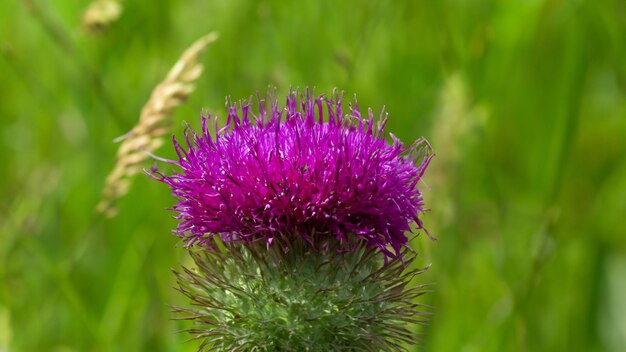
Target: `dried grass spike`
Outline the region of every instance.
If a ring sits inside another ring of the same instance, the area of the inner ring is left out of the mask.
[[[203,68],[198,59],[207,46],[218,38],[217,32],[212,32],[198,40],[184,52],[162,82],[155,87],[148,101],[143,108],[138,122],[132,130],[116,140],[122,142],[118,150],[116,164],[112,172],[108,175],[102,194],[102,199],[95,210],[109,217],[115,216],[117,212],[115,202],[126,194],[130,186],[130,178],[141,171],[144,163],[151,153],[163,144],[161,137],[167,133],[171,124],[171,113],[173,109],[182,104],[194,89],[193,83],[201,75]]]
[[[85,30],[93,34],[98,34],[108,29],[121,15],[123,8],[119,1],[115,0],[95,0],[89,4],[82,16],[82,24]]]

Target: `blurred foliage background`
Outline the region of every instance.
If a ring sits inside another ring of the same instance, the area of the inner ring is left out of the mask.
[[[389,130],[405,141],[427,136],[437,154],[423,186],[431,210],[424,223],[438,239],[435,243],[420,235],[413,243],[422,253],[420,265],[433,264],[424,280],[436,283],[424,302],[434,306],[431,324],[423,330],[423,351],[623,351],[626,345],[626,3],[622,0],[394,1],[255,1],[233,0],[181,1],[113,1],[119,11],[98,26],[85,26],[86,1],[7,0],[0,2],[0,336],[0,351],[194,351],[194,343],[182,343],[189,337],[174,332],[182,326],[171,318],[168,306],[185,302],[174,290],[171,270],[187,259],[178,239],[169,232],[176,225],[168,208],[174,202],[167,187],[138,174],[129,193],[119,204],[119,215],[109,220],[93,212],[119,146],[111,141],[131,129],[149,95],[188,45],[213,29],[221,34],[202,57],[205,69],[188,101],[175,111],[173,133],[180,135],[185,121],[197,127],[202,110],[224,116],[224,98],[243,99],[272,85],[282,94],[292,87],[315,86],[320,94],[336,87],[358,95],[360,104],[378,110],[385,106],[390,114]],[[159,156],[174,157],[168,144],[157,151]]]

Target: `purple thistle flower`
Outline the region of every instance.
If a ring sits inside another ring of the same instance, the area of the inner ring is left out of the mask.
[[[153,169],[154,177],[170,186],[179,201],[174,207],[180,222],[175,232],[190,246],[196,244],[211,248],[216,234],[225,242],[265,241],[267,245],[299,237],[312,244],[337,240],[347,248],[361,239],[370,247],[377,247],[389,257],[397,256],[408,241],[406,234],[414,221],[418,229],[423,228],[419,215],[424,212],[422,195],[417,186],[432,157],[428,142],[422,138],[407,147],[391,134],[392,144],[387,143],[383,134],[387,117],[383,113],[376,123],[370,108],[368,119],[362,117],[356,103],[350,105],[348,114],[344,116],[342,110],[342,97],[335,93],[331,99],[322,95],[312,99],[307,89],[305,97],[293,91],[288,94],[285,108],[280,108],[274,98],[270,99],[271,111],[267,112],[259,98],[258,116],[252,112],[250,103],[228,106],[228,118],[225,126],[218,130],[217,117],[213,119],[216,131],[212,137],[206,123],[209,117],[203,117],[202,134],[186,133],[186,148],[173,139],[179,161],[169,161],[183,170],[169,177]]]

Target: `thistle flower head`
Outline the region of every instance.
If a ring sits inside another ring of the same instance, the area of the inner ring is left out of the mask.
[[[311,97],[308,91],[303,96],[294,91],[288,94],[285,107],[281,108],[271,95],[267,100],[267,110],[260,98],[257,114],[253,112],[250,103],[229,105],[226,125],[219,129],[215,117],[213,135],[208,127],[209,117],[203,117],[202,133],[186,132],[186,147],[173,140],[179,160],[171,162],[180,167],[180,172],[168,176],[154,170],[154,176],[171,187],[179,202],[174,206],[179,222],[176,232],[189,245],[197,244],[210,247],[214,244],[214,236],[218,235],[223,242],[249,242],[264,241],[268,246],[275,242],[286,244],[283,239],[297,237],[311,244],[327,243],[334,241],[344,244],[343,249],[349,249],[349,243],[365,242],[368,247],[376,247],[391,257],[399,255],[414,222],[419,230],[423,227],[419,215],[424,211],[423,200],[418,184],[432,156],[427,142],[423,138],[406,147],[391,134],[392,143],[387,142],[384,132],[386,113],[376,120],[370,109],[367,117],[362,116],[355,101],[344,116],[341,95]]]

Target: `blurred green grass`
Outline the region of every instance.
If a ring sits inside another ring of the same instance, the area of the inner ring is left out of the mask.
[[[385,106],[390,115],[389,130],[405,141],[427,136],[437,154],[424,186],[431,211],[424,222],[439,241],[432,242],[421,236],[414,243],[422,253],[421,264],[433,263],[425,280],[437,283],[425,302],[435,306],[431,324],[424,330],[425,351],[622,351],[626,343],[626,46],[626,3],[618,0],[394,1],[122,1],[123,14],[107,31],[94,36],[81,29],[80,17],[88,3],[80,1],[9,0],[0,3],[0,166],[0,351],[194,351],[194,343],[183,343],[187,336],[174,333],[181,325],[170,320],[169,305],[184,302],[174,290],[170,269],[185,260],[185,254],[169,231],[175,224],[166,208],[174,202],[167,189],[143,176],[136,177],[131,191],[120,203],[119,216],[105,221],[92,213],[118,146],[110,141],[131,129],[151,91],[189,44],[213,29],[222,36],[204,55],[205,71],[187,104],[175,111],[175,133],[180,134],[185,120],[196,127],[202,110],[224,115],[223,98],[242,99],[273,84],[281,93],[292,87],[316,86],[319,93],[338,87],[358,96],[360,104],[378,110]],[[164,146],[157,154],[172,157],[172,149]]]

